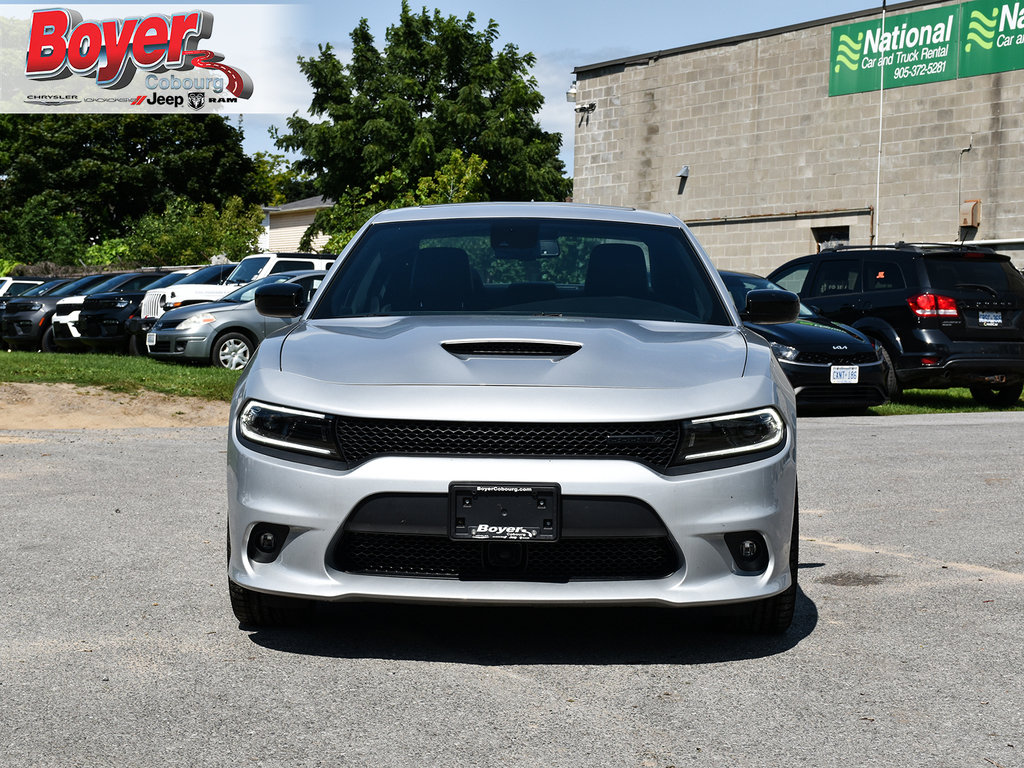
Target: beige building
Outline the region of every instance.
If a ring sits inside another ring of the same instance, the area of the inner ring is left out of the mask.
[[[317,212],[322,209],[331,207],[334,202],[322,197],[313,197],[277,206],[264,208],[267,234],[265,250],[272,252],[298,252],[301,238],[312,223]],[[321,234],[313,239],[313,249],[318,252],[322,249],[328,238]]]
[[[1010,71],[963,76],[964,39],[978,14],[976,6],[992,9],[998,2],[906,2],[888,6],[884,28],[879,10],[830,18],[754,34],[577,67],[574,198],[577,202],[636,207],[674,213],[690,225],[719,268],[743,269],[764,274],[787,259],[813,252],[826,242],[947,242],[962,238],[999,242],[1006,251],[1018,247],[1024,236],[1024,49],[1024,35],[1013,31],[990,42],[993,50],[1011,40]],[[846,65],[836,57],[836,45],[855,45],[865,78],[873,45],[881,68],[894,87],[829,95],[843,88],[829,83]],[[1016,25],[1012,4],[992,22],[1003,27]],[[909,43],[923,41],[927,33],[930,50],[915,55]],[[888,57],[879,31],[890,33]],[[932,77],[937,81],[903,84]]]

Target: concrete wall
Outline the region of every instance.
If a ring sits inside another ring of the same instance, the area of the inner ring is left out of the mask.
[[[595,102],[594,112],[580,113],[575,133],[575,201],[629,206],[673,213],[690,224],[718,266],[764,273],[786,260],[816,250],[813,228],[849,226],[851,243],[869,243],[873,231],[879,161],[879,92],[828,97],[828,75],[831,23],[654,58],[642,62],[577,69],[577,106]],[[1024,238],[1024,71],[1017,71],[886,90],[882,110],[882,151],[878,243],[955,241],[959,236],[959,200],[982,200],[978,239]],[[681,195],[678,173],[685,164],[691,171]],[[855,21],[878,17],[868,13]]]

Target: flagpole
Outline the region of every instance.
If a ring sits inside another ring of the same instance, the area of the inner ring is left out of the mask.
[[[882,140],[884,93],[885,51],[881,51],[880,61],[879,119],[876,184],[876,194],[874,224],[874,230],[871,234],[871,245],[878,244],[878,240],[880,216],[880,186],[882,162]],[[884,40],[886,8],[886,0],[882,0],[881,17],[881,27],[879,39],[880,43]]]

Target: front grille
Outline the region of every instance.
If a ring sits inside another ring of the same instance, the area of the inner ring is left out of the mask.
[[[796,359],[796,362],[808,364],[837,365],[859,365],[875,363],[879,361],[874,351],[851,354],[841,354],[800,352]]]
[[[121,299],[116,297],[87,297],[83,303],[83,309],[87,310],[108,309],[116,308]]]
[[[580,580],[632,580],[662,578],[676,571],[680,561],[667,537],[609,538],[564,538],[556,542],[537,543],[471,541],[454,541],[442,536],[359,533],[346,532],[336,546],[335,559],[339,570],[355,574],[483,580],[566,582]]]
[[[158,317],[162,315],[161,301],[164,295],[157,293],[147,293],[144,297],[141,306],[140,313],[142,317]]]
[[[666,469],[674,455],[681,428],[677,422],[607,424],[488,423],[468,422],[403,421],[345,418],[339,416],[336,423],[336,434],[344,461],[356,464],[383,455],[413,455],[524,458],[623,458]]]

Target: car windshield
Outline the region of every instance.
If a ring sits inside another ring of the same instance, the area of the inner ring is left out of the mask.
[[[108,276],[98,275],[90,275],[59,286],[50,292],[46,292],[48,296],[61,297],[78,295],[91,286],[99,283],[104,280],[108,279]]]
[[[743,312],[746,306],[746,296],[749,291],[759,289],[785,290],[776,284],[764,278],[752,275],[733,273],[721,273],[722,278],[739,312]],[[801,303],[798,318],[811,318],[817,316],[815,312]]]
[[[62,280],[56,280],[32,286],[22,292],[17,294],[11,293],[3,295],[8,299],[16,295],[23,297],[27,297],[47,295],[54,295],[57,290],[65,284]]]
[[[124,283],[126,275],[121,274],[110,277],[88,289],[87,293],[100,293],[112,291],[122,284]]]
[[[211,265],[200,269],[184,277],[176,285],[197,284],[204,284],[219,283],[223,278],[233,267],[232,265]]]
[[[727,325],[731,322],[708,273],[680,228],[572,219],[479,218],[387,223],[372,225],[348,255],[312,311],[311,318],[440,314],[601,317]]]
[[[283,274],[272,275],[250,283],[228,294],[219,300],[223,302],[240,303],[245,303],[253,300],[257,288],[263,285],[267,285],[282,282],[290,279],[295,276],[293,274]]]
[[[971,288],[989,292],[995,291],[1004,292],[1010,289],[1011,285],[1019,291],[1023,286],[1024,280],[1008,261],[990,259],[954,257],[931,257],[924,260],[931,288],[938,291]]]
[[[241,283],[248,282],[269,262],[269,257],[247,257],[240,262],[236,268],[232,271],[227,280],[228,282]]]
[[[149,289],[160,288],[179,283],[187,275],[182,273],[169,273],[151,283],[147,286]]]

